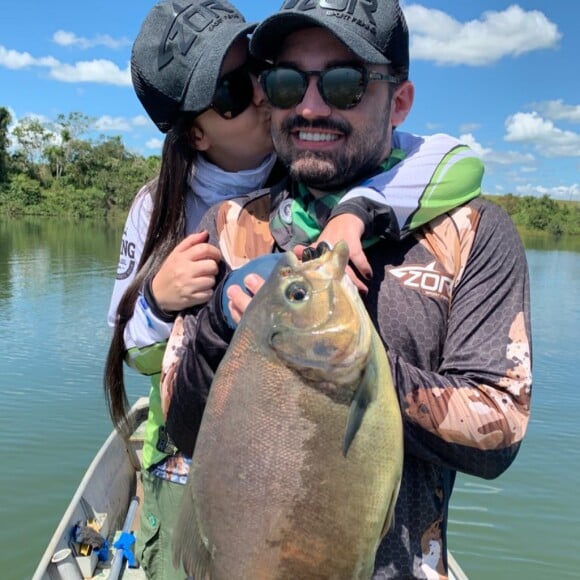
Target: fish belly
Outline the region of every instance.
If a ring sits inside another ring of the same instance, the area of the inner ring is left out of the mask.
[[[364,420],[346,456],[341,451],[349,408],[303,381],[298,374],[252,348],[251,341],[240,338],[232,345],[216,376],[204,415],[192,463],[190,487],[198,519],[199,533],[210,556],[210,577],[214,580],[272,580],[368,578],[372,572],[375,553],[385,521],[397,494],[402,459],[400,413],[394,392],[382,387],[365,414]],[[389,408],[394,405],[398,419],[393,422]]]

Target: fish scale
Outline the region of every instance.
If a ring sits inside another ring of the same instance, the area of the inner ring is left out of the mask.
[[[317,259],[302,264],[291,254],[287,254],[248,307],[214,379],[198,435],[179,521],[174,534],[176,560],[181,560],[189,574],[214,580],[368,579],[372,573],[376,549],[391,519],[401,477],[403,448],[401,418],[386,352],[354,288],[344,274],[349,250],[343,242]],[[299,301],[291,300],[293,287],[300,287]],[[324,359],[331,352],[332,364]],[[305,288],[308,299],[301,298]]]

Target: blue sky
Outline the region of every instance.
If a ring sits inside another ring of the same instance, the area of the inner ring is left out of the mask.
[[[486,163],[485,193],[513,193],[519,195],[549,195],[554,198],[580,200],[580,17],[580,2],[572,0],[522,0],[519,4],[500,0],[427,0],[402,2],[411,34],[411,77],[417,90],[414,107],[402,129],[420,134],[443,132],[459,137],[478,151]],[[163,136],[146,117],[131,87],[128,64],[132,42],[153,2],[140,0],[125,2],[106,0],[61,0],[43,1],[3,0],[0,39],[0,106],[8,107],[15,121],[30,116],[53,122],[60,113],[80,112],[94,119],[94,135],[120,135],[127,146],[145,155],[159,152]],[[238,0],[234,2],[249,20],[259,20],[275,11],[282,2],[278,0]]]

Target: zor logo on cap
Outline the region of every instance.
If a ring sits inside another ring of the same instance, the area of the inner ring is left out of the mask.
[[[168,25],[162,37],[163,39],[159,46],[158,59],[158,71],[169,64],[175,57],[177,53],[185,57],[201,33],[207,29],[211,30],[225,19],[231,19],[242,20],[240,16],[232,7],[217,0],[206,0],[198,4],[179,5],[178,2],[171,2],[175,15]]]
[[[337,12],[342,12],[352,17],[355,13],[358,7],[364,11],[370,25],[375,26],[376,24],[373,15],[377,10],[377,0],[318,0],[318,2],[315,0],[288,0],[284,3],[283,8],[288,10],[295,9],[304,12],[315,9],[317,4],[319,8],[326,10]]]

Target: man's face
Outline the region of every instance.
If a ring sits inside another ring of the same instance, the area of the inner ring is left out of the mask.
[[[325,103],[317,88],[318,76],[311,76],[304,97],[300,103],[291,109],[272,109],[272,134],[276,150],[281,160],[290,167],[290,176],[315,190],[327,191],[339,189],[351,182],[363,177],[376,168],[381,161],[388,156],[391,148],[391,112],[390,85],[385,81],[370,81],[362,99],[355,107],[345,110],[334,108]],[[276,62],[277,66],[289,65],[303,71],[322,71],[333,65],[363,64],[347,47],[328,31],[320,28],[306,28],[287,36]],[[366,69],[387,74],[387,66],[366,64]]]

